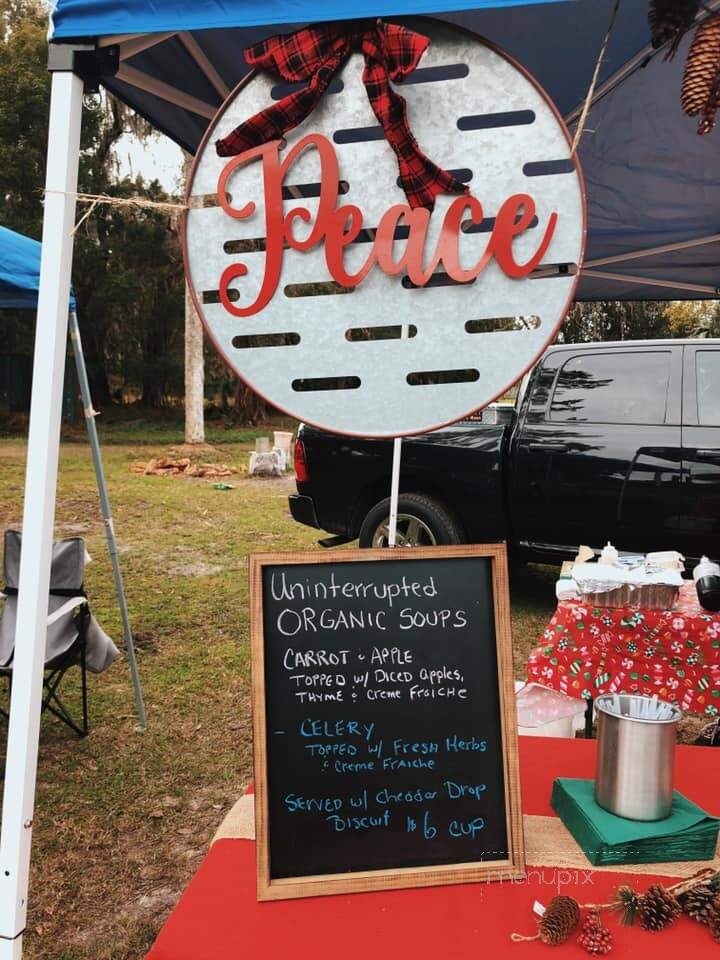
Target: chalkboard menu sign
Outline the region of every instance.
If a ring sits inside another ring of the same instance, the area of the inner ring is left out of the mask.
[[[519,790],[505,545],[474,546],[253,556],[250,561],[258,899],[273,899],[521,876],[524,868]]]

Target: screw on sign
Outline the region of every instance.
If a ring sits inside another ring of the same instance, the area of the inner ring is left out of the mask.
[[[431,210],[411,203],[399,184],[397,155],[384,136],[363,84],[363,54],[351,53],[306,118],[282,136],[229,158],[218,156],[215,143],[286,95],[289,87],[264,71],[249,75],[220,110],[199,149],[188,189],[185,250],[189,284],[207,331],[228,364],[254,389],[274,405],[299,419],[336,432],[369,436],[397,436],[423,432],[457,420],[499,396],[523,374],[553,338],[572,301],[585,248],[585,200],[581,174],[564,124],[546,95],[516,62],[484,40],[450,25],[424,19],[410,25],[431,40],[419,66],[401,86],[412,136],[450,182],[466,184],[468,193],[439,193]]]

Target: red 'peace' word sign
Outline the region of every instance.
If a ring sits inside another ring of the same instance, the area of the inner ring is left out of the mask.
[[[513,250],[513,240],[535,222],[536,204],[529,194],[517,193],[508,197],[500,206],[485,251],[477,262],[465,269],[460,262],[461,225],[468,221],[480,225],[484,217],[481,202],[471,195],[458,196],[449,206],[445,214],[436,248],[431,258],[425,259],[426,240],[431,211],[401,203],[390,206],[381,217],[370,253],[361,268],[354,273],[347,273],[343,259],[344,248],[355,241],[363,228],[363,215],[359,207],[353,204],[337,205],[340,180],[338,161],[333,144],[322,134],[309,134],[298,141],[281,161],[279,140],[252,149],[232,159],[221,171],[217,186],[218,202],[230,217],[241,221],[252,217],[257,207],[253,201],[235,209],[228,200],[227,181],[239,168],[258,160],[262,163],[265,215],[266,251],[263,281],[256,299],[250,305],[238,305],[230,300],[227,290],[232,282],[247,274],[247,267],[241,263],[232,264],[223,271],[219,283],[220,300],[226,310],[234,316],[248,317],[264,309],[273,298],[280,280],[284,248],[307,251],[323,244],[327,269],[336,282],[349,289],[359,285],[375,266],[390,276],[406,273],[413,285],[424,286],[440,265],[452,280],[461,283],[471,282],[482,272],[493,257],[505,275],[514,278],[526,277],[540,264],[553,237],[558,220],[557,212],[550,213],[541,239],[533,255],[523,263],[516,261]],[[304,152],[316,149],[320,160],[320,194],[315,220],[308,208],[297,206],[283,212],[283,184],[292,166]],[[401,221],[408,229],[408,237],[402,254],[395,260],[395,235]],[[296,237],[293,230],[296,219],[312,226],[303,240]]]

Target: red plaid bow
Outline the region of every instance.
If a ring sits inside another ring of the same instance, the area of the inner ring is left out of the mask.
[[[308,85],[294,92],[244,122],[223,139],[216,142],[218,156],[233,156],[264,143],[282,138],[285,133],[300,124],[314,109],[336,73],[344,64],[355,49],[363,53],[365,61],[363,80],[371,106],[397,158],[400,176],[399,181],[411,207],[433,208],[436,195],[443,192],[464,194],[468,188],[446,171],[438,167],[423,153],[409,128],[405,100],[393,88],[390,81],[404,78],[416,68],[429,42],[428,38],[398,25],[378,21],[370,26],[357,28],[347,24],[314,25],[286,36],[276,35],[247,49],[244,55],[251,66],[276,70],[284,80],[294,83],[309,81]]]

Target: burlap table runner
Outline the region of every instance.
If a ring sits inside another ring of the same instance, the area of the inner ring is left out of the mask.
[[[558,817],[524,815],[524,824],[526,863],[530,867],[551,867],[563,870],[585,870],[656,875],[681,878],[691,876],[702,868],[712,868],[720,872],[720,857],[717,852],[713,861],[674,862],[670,863],[602,866],[592,866],[587,859],[579,846]],[[255,840],[254,799],[253,794],[246,794],[237,801],[223,820],[211,842],[227,838]]]

